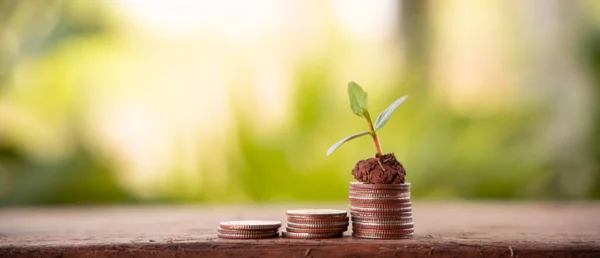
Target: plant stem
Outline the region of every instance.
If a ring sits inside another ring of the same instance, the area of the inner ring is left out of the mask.
[[[380,157],[383,156],[383,153],[381,149],[381,145],[378,137],[373,125],[369,112],[364,108],[361,110],[363,111],[363,115],[366,119],[368,123],[370,131],[370,133],[375,143],[378,156]],[[383,170],[383,165],[382,168]]]
[[[379,157],[383,156],[383,152],[382,151],[380,142],[377,134],[373,127],[372,123],[369,118],[368,121],[368,122],[371,134],[372,137],[376,146],[377,153]]]
[[[373,139],[375,143],[377,150],[378,155],[381,157],[383,156],[383,152],[382,151],[380,142],[378,137],[376,133],[374,131],[373,135]]]

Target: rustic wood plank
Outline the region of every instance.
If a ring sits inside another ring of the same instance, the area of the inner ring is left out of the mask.
[[[249,257],[263,256],[274,257],[330,257],[361,256],[365,257],[407,255],[411,256],[458,257],[494,256],[498,257],[549,256],[600,256],[600,202],[564,203],[483,203],[461,202],[437,203],[421,202],[416,200],[413,209],[416,237],[410,240],[369,240],[352,238],[348,235],[342,239],[314,240],[269,239],[263,240],[225,240],[216,238],[216,227],[220,221],[244,219],[271,219],[285,222],[285,210],[295,208],[337,208],[348,209],[348,205],[344,203],[312,205],[304,204],[213,206],[102,207],[24,208],[0,208],[0,257],[11,256],[64,256],[68,257],[139,256],[155,256],[172,257],[176,256]]]

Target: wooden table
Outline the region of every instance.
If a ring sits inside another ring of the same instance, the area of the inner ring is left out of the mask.
[[[149,206],[101,207],[24,208],[0,208],[0,257],[58,256],[62,257],[153,256],[171,257],[179,256],[242,257],[385,257],[403,256],[416,257],[523,257],[527,256],[550,257],[573,256],[600,257],[600,202],[567,203],[495,202],[425,202],[413,200],[413,216],[416,230],[414,240],[372,240],[352,238],[348,232],[343,239],[312,240],[276,239],[254,240],[228,240],[216,238],[216,227],[220,221],[247,219],[265,219],[285,221],[285,210],[295,208],[337,208],[348,209],[348,203],[316,204],[303,203],[291,204],[212,206]]]

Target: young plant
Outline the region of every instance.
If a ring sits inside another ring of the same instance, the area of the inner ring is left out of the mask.
[[[391,105],[378,115],[374,126],[372,120],[367,108],[367,94],[359,85],[352,81],[348,85],[348,93],[350,102],[350,106],[354,114],[365,118],[369,127],[369,131],[367,131],[355,134],[342,139],[337,142],[330,147],[327,152],[327,157],[346,142],[365,135],[371,135],[376,147],[377,155],[379,157],[383,156],[380,142],[377,134],[377,130],[382,128],[386,123],[397,108],[405,101],[408,96],[401,97],[392,103]]]

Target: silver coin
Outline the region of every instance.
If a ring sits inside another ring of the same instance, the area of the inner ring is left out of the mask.
[[[220,238],[231,239],[259,239],[270,238],[279,237],[279,233],[275,233],[255,234],[249,234],[251,235],[245,234],[227,234],[219,233],[216,235]]]
[[[254,220],[244,220],[240,221],[228,221],[222,222],[218,225],[223,229],[272,229],[281,227],[281,222],[277,221]]]
[[[408,239],[413,238],[414,234],[415,233],[399,234],[395,234],[389,235],[391,234],[381,234],[361,233],[357,233],[353,232],[351,236],[359,238],[376,239]]]
[[[316,218],[296,217],[288,216],[288,222],[303,224],[324,224],[335,223],[348,222],[349,218],[350,217],[344,216],[345,217],[325,218]]]
[[[310,233],[317,234],[338,233],[342,233],[348,230],[347,225],[346,227],[332,228],[300,228],[286,227],[286,231],[288,232],[297,233]]]
[[[369,217],[365,218],[361,217],[353,217],[352,221],[353,225],[355,223],[367,223],[365,224],[373,223],[390,225],[400,224],[411,223],[413,222],[412,217],[408,216],[403,217],[388,218],[382,217]]]
[[[379,207],[381,208],[373,207],[360,207],[352,206],[351,208],[351,212],[358,213],[363,213],[361,212],[368,213],[395,213],[408,212],[412,212],[412,206],[408,207]]]
[[[303,239],[318,239],[335,238],[339,238],[343,237],[343,233],[329,233],[323,234],[303,233],[296,233],[283,231],[282,234],[284,238]]]
[[[412,203],[411,201],[399,202],[395,203],[391,202],[364,202],[352,200],[350,202],[352,208],[360,207],[358,208],[376,208],[389,209],[398,208],[396,209],[403,208],[412,207]]]
[[[305,224],[299,223],[287,222],[288,227],[308,229],[313,228],[317,229],[318,228],[337,228],[347,226],[349,225],[349,222],[345,221],[347,222],[340,222],[324,224]]]
[[[294,210],[289,210],[285,212],[288,216],[301,217],[313,217],[317,218],[328,217],[336,217],[345,216],[347,215],[347,211],[343,210],[331,209],[298,209]]]
[[[363,222],[354,222],[353,221],[352,226],[356,228],[361,228],[365,229],[369,228],[374,229],[399,229],[414,228],[414,223],[410,222],[400,223],[387,223],[371,222],[367,223]]]
[[[349,199],[351,202],[364,203],[403,203],[410,202],[411,199],[410,196],[406,197],[402,197],[384,198],[361,197],[350,196]]]
[[[410,188],[411,184],[407,182],[408,183],[400,184],[369,184],[361,182],[351,182],[350,185],[351,188],[362,189],[405,189]]]
[[[268,229],[224,229],[220,227],[216,229],[218,233],[227,234],[244,234],[248,235],[253,234],[260,234],[273,233],[277,233],[279,229],[280,228]]]
[[[411,194],[409,193],[393,193],[389,194],[375,193],[362,193],[350,192],[349,198],[364,199],[400,199],[409,198],[410,200]]]

